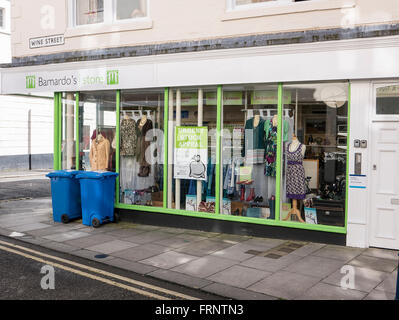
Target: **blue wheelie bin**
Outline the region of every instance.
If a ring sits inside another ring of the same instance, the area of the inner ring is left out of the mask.
[[[82,224],[89,226],[98,227],[105,222],[114,222],[114,208],[115,186],[115,180],[118,175],[117,173],[102,171],[87,171],[79,173],[76,177],[79,180],[81,188],[82,214]]]
[[[56,222],[68,223],[71,219],[80,218],[82,217],[81,203],[80,186],[79,181],[75,178],[79,171],[67,170],[62,170],[58,171],[53,171],[46,175],[51,181],[52,206],[53,210],[53,220]]]

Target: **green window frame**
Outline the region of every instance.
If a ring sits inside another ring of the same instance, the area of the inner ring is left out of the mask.
[[[238,216],[220,214],[220,193],[221,181],[220,177],[221,143],[223,85],[217,85],[217,115],[216,166],[215,195],[216,199],[215,208],[215,213],[207,213],[173,209],[167,208],[167,189],[163,193],[163,207],[157,207],[134,205],[120,203],[119,194],[119,178],[117,178],[115,204],[115,208],[122,209],[170,214],[238,222],[302,229],[335,233],[346,234],[347,230],[348,202],[348,184],[346,184],[345,221],[344,227],[321,225],[305,224],[300,222],[290,221],[280,221],[280,208],[281,178],[282,163],[281,159],[283,108],[283,83],[278,83],[278,118],[277,157],[276,190],[276,206],[275,219],[273,220]],[[61,170],[61,140],[62,124],[61,99],[62,93],[56,91],[54,94],[54,170]],[[116,90],[116,172],[120,174],[119,157],[120,115],[120,104],[121,90]],[[168,140],[168,134],[169,94],[169,88],[164,88],[164,145],[167,146]],[[346,173],[346,181],[348,181],[349,173],[349,149],[351,86],[348,82],[348,127]],[[75,124],[77,141],[79,141],[79,92],[76,92]],[[167,185],[168,169],[168,148],[164,148],[164,171],[163,173],[164,185]],[[79,170],[79,143],[76,146],[76,169]]]

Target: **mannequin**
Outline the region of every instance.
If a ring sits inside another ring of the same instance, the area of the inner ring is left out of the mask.
[[[295,134],[293,132],[292,142],[288,145],[287,150],[287,197],[292,199],[292,208],[289,212],[284,220],[288,220],[291,219],[291,215],[296,215],[297,219],[301,222],[305,222],[302,218],[300,212],[298,208],[298,200],[305,199],[305,176],[302,161],[304,157],[306,150],[306,146],[300,143]]]
[[[253,124],[254,128],[255,128],[259,125],[260,119],[260,115],[255,115],[254,117]]]
[[[273,127],[277,127],[278,123],[278,116],[276,115],[274,115],[272,119],[272,121]]]

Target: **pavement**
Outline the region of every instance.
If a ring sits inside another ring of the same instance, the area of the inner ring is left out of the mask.
[[[81,220],[73,221],[67,224],[56,223],[52,221],[51,197],[13,201],[0,201],[0,234],[61,252],[95,261],[150,277],[163,280],[229,298],[243,300],[269,300],[282,299],[317,300],[393,300],[395,296],[398,262],[398,251],[373,248],[362,249],[316,243],[244,236],[138,224],[123,222],[106,224],[97,229],[82,225]]]
[[[50,171],[46,170],[33,170],[29,171],[27,170],[25,171],[0,171],[0,200],[6,200],[27,199],[43,197],[49,197],[51,194],[50,185],[50,181],[45,175]]]

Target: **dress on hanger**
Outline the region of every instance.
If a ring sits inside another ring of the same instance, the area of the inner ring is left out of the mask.
[[[260,118],[258,125],[254,128],[254,118],[252,118],[247,120],[245,126],[244,139],[245,143],[242,152],[242,157],[245,157],[247,164],[259,164],[264,162],[265,142],[264,119]]]
[[[136,155],[137,151],[138,134],[137,130],[138,130],[136,121],[130,118],[126,119],[125,118],[121,120],[120,133],[121,138],[120,143],[120,155],[125,156],[129,155],[131,156]]]
[[[140,167],[138,175],[140,177],[146,177],[149,175],[150,171],[150,165],[146,160],[146,152],[151,143],[150,141],[146,141],[146,135],[149,130],[153,129],[153,125],[151,120],[147,118],[147,119],[144,125],[142,126],[138,125],[140,124],[141,119],[137,120],[138,135],[137,148],[137,159],[140,165]]]
[[[305,199],[306,195],[305,182],[305,171],[303,165],[303,161],[304,157],[302,153],[302,144],[300,143],[295,151],[291,152],[290,147],[291,143],[289,143],[286,148],[287,166],[286,178],[287,180],[286,192],[287,198],[300,200]]]
[[[266,176],[270,176],[275,177],[276,175],[276,164],[277,142],[277,126],[273,126],[273,123],[271,118],[267,127],[268,131],[266,132],[265,133],[266,137],[265,142],[265,161],[266,159],[264,173]]]

